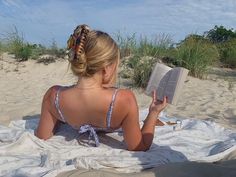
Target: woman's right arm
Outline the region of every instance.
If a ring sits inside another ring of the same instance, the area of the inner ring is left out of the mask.
[[[37,128],[35,132],[35,136],[39,137],[38,138],[46,140],[53,136],[56,124],[57,124],[58,120],[52,113],[51,110],[52,105],[55,95],[56,92],[58,88],[58,86],[53,86],[46,92],[43,98],[41,109],[41,111],[40,120]]]
[[[139,119],[138,108],[136,100],[134,95],[131,91],[127,91],[126,96],[126,104],[128,108],[128,112],[122,123],[122,127],[124,134],[124,139],[127,145],[128,150],[133,151],[145,151],[149,149],[151,145],[153,140],[155,127],[157,118],[160,112],[165,108],[167,104],[166,101],[166,97],[163,102],[160,103],[156,101],[156,95],[154,92],[153,96],[153,100],[149,108],[149,113],[146,118],[143,126],[140,130]]]

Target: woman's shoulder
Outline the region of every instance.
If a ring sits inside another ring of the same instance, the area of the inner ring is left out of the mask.
[[[53,86],[52,86],[46,91],[45,95],[51,96],[56,94],[56,92],[58,92],[60,90],[64,90],[64,89],[73,87],[74,85],[69,86],[55,85]]]
[[[134,97],[134,94],[132,90],[128,89],[120,88],[116,88],[118,89],[118,93],[123,96],[132,97]]]
[[[121,102],[128,103],[136,103],[136,100],[135,95],[132,90],[128,89],[118,89],[118,94],[117,92],[118,98]]]
[[[44,95],[44,98],[42,99],[46,100],[50,100],[55,98],[56,93],[59,89],[63,87],[64,86],[59,85],[56,85],[52,86],[48,89]]]
[[[50,89],[49,87],[45,94],[46,95],[50,95],[58,91],[58,89],[59,89],[63,86],[57,85],[53,85],[55,86],[51,86]]]

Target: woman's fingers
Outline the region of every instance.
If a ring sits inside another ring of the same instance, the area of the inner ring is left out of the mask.
[[[156,102],[157,98],[156,100],[157,96],[157,91],[153,91],[153,98]]]
[[[167,102],[168,98],[165,96],[163,100],[162,104],[164,108],[167,106]]]
[[[163,99],[163,104],[166,105],[167,101],[167,97],[165,96]]]
[[[152,103],[153,105],[156,101],[156,96],[155,91],[152,91],[152,96],[153,100],[152,98]]]

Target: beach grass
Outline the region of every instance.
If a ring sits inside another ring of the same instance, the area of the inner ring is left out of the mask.
[[[124,74],[125,72],[124,70],[123,75],[129,76],[132,80],[134,86],[139,87],[146,87],[151,74],[153,68],[156,62],[163,62],[172,67],[178,66],[180,67],[184,67],[190,70],[190,75],[197,77],[202,79],[207,76],[208,71],[211,66],[219,60],[219,53],[216,45],[208,40],[201,38],[199,38],[194,35],[189,36],[184,40],[178,44],[174,44],[170,36],[166,35],[160,35],[153,39],[155,40],[150,40],[146,37],[142,37],[138,40],[132,37],[132,44],[125,44],[123,43],[130,41],[127,39],[122,40],[121,54],[125,51],[131,51],[129,57],[126,56],[122,63],[123,67],[130,73],[128,74]],[[126,48],[132,46],[132,48]]]
[[[14,29],[7,32],[3,35],[3,39],[4,43],[2,41],[0,45],[0,50],[6,52],[13,54],[18,61],[25,61],[29,59],[33,59],[35,60],[39,59],[43,55],[51,55],[56,57],[57,58],[63,58],[65,55],[65,51],[67,51],[63,48],[59,48],[56,42],[57,41],[53,39],[51,45],[48,47],[46,47],[41,44],[33,44],[26,42],[24,36],[20,33],[16,27],[14,27]]]
[[[197,37],[193,35],[190,35],[177,46],[177,50],[174,63],[178,66],[184,67],[190,70],[190,75],[191,75],[198,78],[205,78],[211,66],[219,60],[219,53],[215,44],[205,39],[201,38],[195,38]]]
[[[123,77],[127,77],[131,79],[134,87],[146,87],[153,68],[155,64],[159,59],[170,55],[171,46],[173,45],[172,40],[169,35],[162,34],[156,36],[151,39],[149,39],[145,36],[136,37],[135,33],[129,36],[124,37],[119,33],[117,36],[117,42],[119,46],[121,54],[122,60],[121,64],[124,69],[121,73]]]
[[[220,54],[220,59],[221,63],[225,66],[223,67],[236,68],[236,39],[231,39],[225,42],[221,43],[220,42],[217,46]]]
[[[4,50],[3,49],[3,45],[1,41],[0,42],[0,56],[2,54]]]

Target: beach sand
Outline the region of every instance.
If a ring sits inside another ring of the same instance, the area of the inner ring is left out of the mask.
[[[43,63],[38,63],[33,60],[22,62],[18,62],[10,55],[4,53],[0,58],[0,124],[7,125],[12,120],[24,119],[34,117],[39,117],[42,98],[47,89],[54,85],[70,85],[76,83],[77,79],[73,75],[68,67],[68,62],[64,59],[60,59],[55,62],[46,65]],[[215,68],[211,73],[206,80],[202,80],[195,78],[189,76],[186,82],[177,106],[169,105],[166,111],[168,116],[172,117],[200,119],[212,120],[228,128],[236,129],[236,72],[235,70]],[[147,108],[152,99],[144,94],[144,90],[131,88],[135,93],[138,103],[140,109]],[[129,81],[118,78],[118,86],[122,88],[130,87]]]

